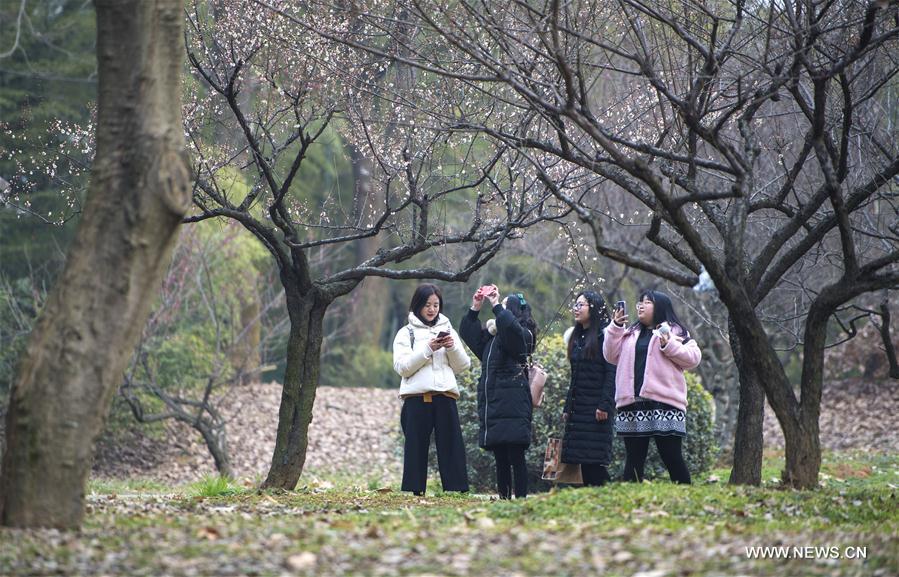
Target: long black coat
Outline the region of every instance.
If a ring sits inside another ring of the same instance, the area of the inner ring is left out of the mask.
[[[603,335],[600,332],[600,352],[596,358],[588,359],[584,355],[585,339],[583,335],[574,342],[570,361],[571,367],[571,380],[564,410],[568,415],[564,433],[561,459],[564,463],[609,465],[612,455],[613,425],[615,418],[615,383],[616,367],[605,360],[601,351]],[[597,409],[607,412],[609,417],[603,421],[596,421],[595,414]]]
[[[529,445],[531,440],[532,403],[528,381],[525,372],[527,356],[533,349],[535,343],[533,335],[519,324],[512,313],[499,304],[492,309],[496,317],[497,331],[495,337],[480,325],[477,311],[470,310],[460,323],[459,333],[463,341],[482,363],[477,393],[479,429],[479,446],[487,449],[506,444]]]

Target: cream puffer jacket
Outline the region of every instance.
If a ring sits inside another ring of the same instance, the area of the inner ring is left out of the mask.
[[[427,326],[411,311],[408,316],[409,323],[400,328],[394,340],[393,347],[394,369],[402,378],[399,395],[403,396],[434,392],[446,392],[459,396],[459,391],[455,375],[470,368],[471,361],[457,333],[452,327],[448,318],[440,314],[434,326]],[[450,331],[455,344],[452,349],[442,348],[433,352],[429,346],[429,341],[441,331]],[[414,347],[411,343],[409,327],[414,335]]]

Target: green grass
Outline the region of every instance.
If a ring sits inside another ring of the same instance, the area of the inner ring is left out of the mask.
[[[215,475],[206,475],[199,481],[193,484],[188,487],[188,494],[199,497],[211,497],[232,496],[240,494],[246,491],[246,488],[240,486],[231,479],[223,476]]]
[[[760,487],[727,486],[727,470],[713,471],[688,487],[659,482],[557,490],[518,501],[494,501],[478,496],[434,491],[421,498],[380,486],[380,480],[309,477],[293,492],[259,492],[213,477],[191,486],[140,497],[116,490],[92,499],[82,532],[0,530],[0,574],[83,574],[260,575],[417,574],[462,575],[628,575],[641,572],[657,577],[716,576],[731,575],[818,577],[867,575],[889,577],[899,574],[899,501],[899,455],[847,453],[825,455],[821,487],[814,491],[786,490],[770,480],[778,476],[783,455],[773,453],[766,456],[766,483]],[[745,548],[755,546],[866,547],[867,559],[749,559]]]

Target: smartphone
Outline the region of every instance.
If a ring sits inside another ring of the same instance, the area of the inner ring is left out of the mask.
[[[440,340],[444,339],[450,336],[450,332],[446,331],[440,331],[436,336],[437,339]]]
[[[485,297],[495,291],[496,289],[495,285],[483,285],[478,289],[477,293],[481,296]]]
[[[621,310],[626,316],[627,314],[626,301],[622,300],[620,300],[616,302],[615,307],[616,310]]]

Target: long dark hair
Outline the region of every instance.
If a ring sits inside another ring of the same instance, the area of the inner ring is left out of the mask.
[[[610,316],[605,302],[601,295],[594,291],[588,290],[578,294],[576,299],[582,296],[586,299],[589,306],[589,326],[586,330],[575,320],[573,331],[568,343],[568,358],[571,359],[575,341],[579,339],[582,335],[586,333],[584,353],[585,358],[590,359],[600,358],[601,350],[600,338],[603,329],[610,321]]]
[[[443,303],[442,294],[440,290],[436,285],[428,283],[423,283],[416,288],[411,301],[409,310],[424,324],[432,326],[438,321],[439,315],[431,322],[426,321],[420,314],[421,309],[426,305],[428,300],[433,295],[437,295],[439,302],[439,313],[443,312]]]
[[[654,311],[652,323],[654,327],[666,321],[671,327],[673,333],[683,338],[685,343],[690,340],[689,332],[677,316],[674,310],[671,299],[664,293],[655,290],[647,289],[640,292],[639,302],[647,298],[654,304]],[[640,325],[639,319],[632,327]]]
[[[531,308],[522,293],[510,293],[506,299],[506,309],[510,311],[522,327],[523,327],[531,332],[533,339],[529,346],[529,353],[532,352],[536,344],[538,329],[531,313]]]

